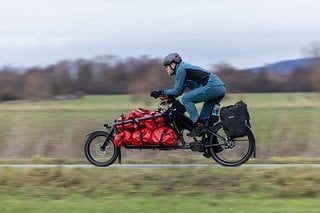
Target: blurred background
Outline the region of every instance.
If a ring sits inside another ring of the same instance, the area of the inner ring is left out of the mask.
[[[164,56],[171,52],[178,52],[186,62],[198,65],[217,73],[227,84],[228,92],[309,92],[318,91],[320,44],[319,38],[320,30],[317,26],[320,22],[317,9],[320,3],[314,0],[286,0],[257,3],[253,0],[229,1],[214,1],[204,0],[196,1],[169,0],[155,1],[152,5],[143,0],[125,1],[104,1],[100,0],[86,1],[48,1],[32,0],[27,3],[17,0],[9,1],[3,0],[1,4],[0,15],[0,59],[1,88],[0,100],[4,101],[24,99],[49,99],[65,95],[115,94],[144,93],[154,89],[172,86],[172,80],[163,73],[161,63]]]
[[[40,0],[1,0],[0,6],[0,164],[15,163],[51,163],[55,164],[70,163],[87,163],[83,151],[86,133],[102,128],[105,122],[111,122],[120,115],[139,107],[153,109],[157,108],[157,101],[149,98],[149,92],[156,89],[171,88],[175,80],[167,76],[162,65],[162,58],[170,52],[178,52],[186,62],[203,67],[218,75],[227,85],[227,95],[221,105],[228,105],[243,99],[248,105],[257,144],[257,159],[252,159],[247,163],[319,163],[320,147],[319,143],[320,133],[320,29],[319,0],[273,0],[264,2],[252,0],[163,0],[159,1],[133,0],[58,0],[54,1]],[[115,181],[106,185],[87,182],[89,174],[111,179],[118,178],[128,184],[117,192],[118,197],[134,194],[152,196],[162,195],[166,192],[189,198],[195,195],[212,194],[220,198],[225,193],[232,195],[242,192],[254,197],[251,205],[244,202],[244,206],[257,205],[255,201],[260,195],[281,198],[295,197],[312,198],[319,196],[318,181],[313,178],[319,175],[317,169],[302,170],[297,169],[280,171],[261,169],[257,172],[247,169],[230,171],[210,168],[199,171],[195,169],[161,172],[160,179],[152,179],[154,173],[159,176],[159,171],[130,172],[126,174],[119,169],[113,174],[99,170],[86,171],[86,175],[77,170],[72,171],[58,170],[40,171],[39,180],[37,174],[40,170],[22,171],[0,169],[0,190],[14,196],[14,190],[23,197],[33,193],[43,198],[56,199],[64,198],[71,192],[92,198],[96,194],[110,196],[104,188],[114,187]],[[123,153],[123,163],[212,163],[197,153],[186,151],[159,152],[158,151],[137,151]],[[225,181],[239,176],[249,178],[252,184],[237,182],[237,186]],[[189,183],[197,186],[190,189],[176,183],[191,172]],[[207,201],[203,213],[212,207],[221,207],[219,202]],[[12,201],[10,197],[0,204],[0,210]],[[64,186],[72,186],[74,190],[64,191]],[[283,188],[287,179],[291,180],[287,188]],[[212,180],[212,185],[198,184]],[[170,185],[164,182],[174,176]],[[78,201],[82,199],[76,197],[67,202]],[[221,174],[216,176],[216,182],[211,179],[214,174]],[[309,208],[318,205],[310,201]],[[48,181],[53,184],[44,190]],[[231,198],[229,208],[236,201]],[[146,183],[156,186],[148,188]],[[245,174],[252,173],[254,178]],[[105,182],[100,178],[99,183]]]
[[[163,56],[171,52],[179,52],[184,61],[206,68],[215,73],[227,84],[227,96],[222,104],[226,105],[241,99],[247,102],[250,108],[257,139],[260,156],[265,158],[291,156],[317,157],[319,153],[318,146],[320,71],[320,30],[317,26],[320,22],[317,8],[320,4],[316,1],[288,0],[264,2],[257,4],[254,0],[228,1],[211,1],[207,0],[193,1],[157,1],[150,5],[145,0],[123,1],[76,1],[72,0],[51,2],[35,0],[24,2],[17,0],[1,1],[0,18],[0,111],[0,148],[1,158],[6,159],[34,158],[83,159],[82,146],[87,133],[101,127],[105,121],[112,122],[114,118],[137,107],[156,108],[157,102],[149,98],[149,91],[173,87],[174,79],[167,76],[162,65]],[[282,151],[271,150],[275,143],[279,144]]]

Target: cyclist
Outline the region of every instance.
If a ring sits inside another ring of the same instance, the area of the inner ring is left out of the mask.
[[[186,63],[182,62],[182,59],[179,54],[175,53],[170,53],[164,58],[163,63],[165,69],[169,76],[175,76],[175,84],[172,89],[156,90],[150,93],[151,97],[157,98],[161,95],[179,96],[183,93],[186,88],[191,90],[182,97],[182,101],[191,119],[195,125],[195,128],[187,135],[194,137],[206,131],[205,124],[204,126],[205,119],[209,116],[211,111],[213,107],[213,99],[225,94],[225,85],[223,81],[216,75],[200,67]],[[204,102],[200,115],[197,110],[195,104],[200,102]]]

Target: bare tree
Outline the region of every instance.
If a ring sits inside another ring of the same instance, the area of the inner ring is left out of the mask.
[[[51,98],[58,95],[73,94],[77,95],[80,91],[83,94],[120,94],[147,93],[155,89],[170,88],[174,85],[174,78],[167,76],[159,59],[152,59],[146,56],[135,58],[118,59],[114,57],[98,57],[92,60],[87,60],[81,59],[74,61],[61,61],[56,64],[45,67],[34,67],[21,71],[20,69],[9,67],[0,68],[0,101],[24,98],[36,99],[47,98]],[[239,70],[227,63],[222,62],[214,66],[212,70],[226,83],[228,92],[293,92],[320,91],[320,64],[314,63],[307,67],[296,68],[292,73],[284,75],[270,70],[262,69],[258,71],[248,70]],[[309,53],[315,56],[320,55],[320,44],[314,44],[309,48]]]
[[[25,97],[29,99],[37,99],[50,98],[51,96],[51,86],[50,82],[51,82],[47,75],[47,73],[42,71],[41,69],[35,68],[31,68],[31,69],[27,71],[24,77],[24,97]]]
[[[320,92],[320,65],[316,65],[318,66],[314,66],[311,71],[310,78],[311,83],[313,91]]]
[[[309,47],[303,50],[303,51],[306,55],[310,57],[314,58],[316,59],[312,61],[310,65],[310,69],[311,71],[309,77],[310,83],[311,81],[312,89],[315,91],[320,92],[320,83],[319,85],[320,79],[320,43],[318,42],[312,42]]]

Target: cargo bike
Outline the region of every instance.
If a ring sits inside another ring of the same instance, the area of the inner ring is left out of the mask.
[[[250,123],[250,117],[245,103],[240,101],[233,105],[222,107],[217,115],[223,95],[213,100],[214,106],[209,117],[204,119],[205,128],[205,132],[191,137],[187,134],[195,127],[192,121],[185,114],[186,110],[180,101],[173,97],[163,95],[159,97],[160,102],[157,110],[151,112],[148,110],[140,108],[134,110],[128,115],[122,115],[110,125],[108,123],[104,124],[106,130],[100,130],[88,133],[84,148],[85,155],[88,161],[96,166],[105,167],[112,165],[117,160],[121,165],[121,151],[123,148],[128,149],[136,149],[143,150],[147,149],[160,150],[189,150],[198,152],[207,158],[211,158],[216,162],[224,166],[239,166],[248,161],[251,157],[256,155],[256,149],[255,138]]]

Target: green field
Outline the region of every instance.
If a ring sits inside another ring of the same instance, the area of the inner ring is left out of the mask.
[[[259,168],[253,167],[226,168],[209,166],[200,168],[135,169],[109,168],[73,169],[55,168],[42,169],[0,168],[0,212],[258,212],[319,212],[320,183],[319,178],[320,170],[316,167]],[[82,153],[86,134],[97,129],[103,129],[104,122],[111,122],[122,113],[127,113],[138,107],[157,109],[157,102],[147,95],[123,96],[85,96],[81,99],[74,100],[0,103],[0,163],[37,163],[88,163]],[[248,104],[253,128],[257,143],[257,159],[250,159],[248,163],[320,163],[319,131],[320,123],[320,95],[313,93],[279,93],[277,94],[230,94],[223,100],[222,105],[228,105],[242,99]],[[123,163],[214,163],[212,159],[205,159],[196,152],[186,151],[166,151],[123,151]]]
[[[63,199],[56,200],[48,199],[39,199],[23,197],[2,197],[0,203],[0,209],[4,212],[10,212],[14,213],[19,212],[57,212],[107,212],[132,213],[149,212],[153,213],[174,212],[181,212],[192,213],[197,212],[201,213],[214,212],[225,212],[227,213],[242,212],[246,213],[251,212],[271,213],[296,212],[315,212],[319,212],[320,205],[318,198],[303,198],[275,199],[259,197],[218,197],[216,198],[209,195],[202,195],[193,197],[187,196],[173,196],[149,197],[137,196],[133,197],[129,196],[106,196],[98,198],[91,198],[75,195],[71,195]]]
[[[111,122],[122,113],[128,114],[132,110],[139,107],[151,109],[157,109],[157,100],[151,99],[148,94],[111,96],[85,96],[81,99],[57,101],[19,102],[4,103],[0,104],[0,156],[2,162],[15,162],[19,163],[30,162],[54,163],[61,162],[77,163],[78,162],[85,163],[83,152],[83,146],[86,134],[95,130],[102,129],[105,122]],[[251,117],[251,121],[257,144],[257,158],[248,162],[262,163],[271,161],[296,163],[305,162],[320,162],[320,146],[319,142],[320,134],[320,95],[315,93],[262,93],[257,94],[230,94],[223,100],[222,105],[228,105],[242,99],[248,104]],[[170,163],[179,161],[183,163],[198,162],[208,163],[212,161],[204,159],[196,153],[188,151],[174,151],[170,152],[152,151],[124,151],[124,163],[139,162],[149,162]]]
[[[147,212],[241,212],[318,212],[320,205],[318,201],[320,194],[320,182],[319,178],[320,172],[318,168],[307,167],[291,168],[251,168],[241,167],[235,168],[209,167],[199,168],[151,169],[102,169],[98,168],[90,169],[65,169],[61,168],[37,169],[22,169],[0,168],[0,212]]]
[[[250,197],[244,198],[240,197],[213,198],[209,195],[205,196],[203,195],[195,197],[179,196],[149,197],[111,196],[92,199],[75,195],[70,195],[72,196],[59,200],[41,200],[33,198],[25,199],[13,199],[5,197],[2,201],[3,207],[0,205],[2,212],[75,212],[117,212],[121,213],[126,212],[130,213],[151,212],[156,212],[160,213],[167,212],[184,212],[188,213],[201,212],[205,213],[210,212],[265,212],[275,213],[292,212],[319,212],[319,202],[317,198],[312,199],[308,198],[302,199],[272,199],[257,197]]]

